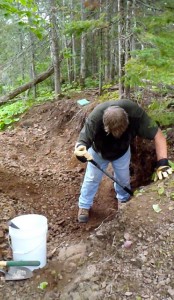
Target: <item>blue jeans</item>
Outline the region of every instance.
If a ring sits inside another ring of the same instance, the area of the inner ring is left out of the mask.
[[[84,179],[81,189],[81,193],[79,199],[79,207],[88,209],[92,207],[95,195],[98,189],[98,188],[103,176],[103,172],[93,165],[92,163],[88,162]],[[102,158],[100,154],[96,153],[92,148],[89,148],[88,151],[92,156],[94,160],[98,163],[103,170],[107,168],[109,163],[111,163],[114,171],[114,175],[117,181],[123,186],[130,188],[130,173],[129,169],[131,153],[130,152],[130,146],[127,151],[123,156],[116,160],[112,161],[111,162]],[[114,187],[116,194],[117,199],[122,202],[127,201],[130,197],[130,195],[125,191],[116,183],[114,181]]]

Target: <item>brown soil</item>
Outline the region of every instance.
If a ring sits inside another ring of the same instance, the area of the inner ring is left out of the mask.
[[[79,162],[73,155],[74,145],[85,118],[89,111],[93,108],[95,103],[91,100],[91,104],[85,107],[79,107],[76,100],[68,100],[56,101],[36,106],[24,115],[21,121],[12,129],[0,133],[0,184],[1,206],[0,254],[1,260],[7,260],[13,257],[8,242],[8,227],[7,222],[17,215],[34,213],[46,216],[49,224],[48,247],[48,265],[43,269],[34,271],[34,277],[27,281],[4,283],[2,280],[1,291],[4,299],[58,299],[103,299],[98,291],[98,298],[75,296],[68,294],[61,298],[61,294],[72,279],[74,271],[73,266],[67,266],[70,270],[66,272],[65,262],[60,260],[60,250],[63,246],[72,244],[77,245],[82,241],[87,241],[96,228],[104,224],[111,224],[117,214],[117,204],[114,195],[113,184],[111,180],[104,176],[102,183],[95,199],[95,203],[91,213],[89,224],[78,224],[77,219],[77,203],[86,165]],[[132,186],[134,190],[141,186],[140,195],[142,190],[150,181],[156,159],[153,142],[136,139],[132,145],[132,153],[131,174]],[[174,136],[170,131],[169,158],[174,161]],[[40,291],[37,286],[41,281],[46,281],[50,284],[44,291]],[[137,213],[135,205],[126,221],[132,220]],[[124,299],[120,292],[116,299]],[[79,267],[84,273],[82,261]],[[111,239],[107,230],[107,239]],[[131,298],[131,293],[129,299],[142,299],[140,298]],[[144,223],[147,217],[144,213]],[[160,297],[151,299],[164,299]],[[90,95],[86,96],[90,100]]]

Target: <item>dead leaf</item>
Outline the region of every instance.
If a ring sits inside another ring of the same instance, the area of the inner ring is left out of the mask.
[[[158,204],[153,204],[152,206],[155,212],[159,213],[159,211],[160,213],[162,209],[160,208]]]

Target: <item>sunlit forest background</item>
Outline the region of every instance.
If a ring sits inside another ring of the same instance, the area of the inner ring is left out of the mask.
[[[115,92],[111,97],[118,98],[132,98],[142,101],[145,91],[150,89],[159,92],[162,97],[168,94],[173,94],[174,86],[174,1],[126,0],[44,0],[23,0],[9,1],[2,0],[0,6],[0,26],[1,30],[0,39],[0,101],[1,105],[10,101],[24,100],[20,104],[16,103],[12,110],[17,109],[19,113],[23,111],[31,101],[47,99],[61,99],[65,95],[69,96],[71,91],[80,91],[87,89],[96,88],[98,95],[102,95],[112,87],[116,87]],[[108,93],[106,99],[110,98]]]

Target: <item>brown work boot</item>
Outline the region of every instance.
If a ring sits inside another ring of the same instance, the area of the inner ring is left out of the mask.
[[[89,209],[81,208],[79,208],[78,215],[78,219],[79,223],[87,223],[89,219]]]

